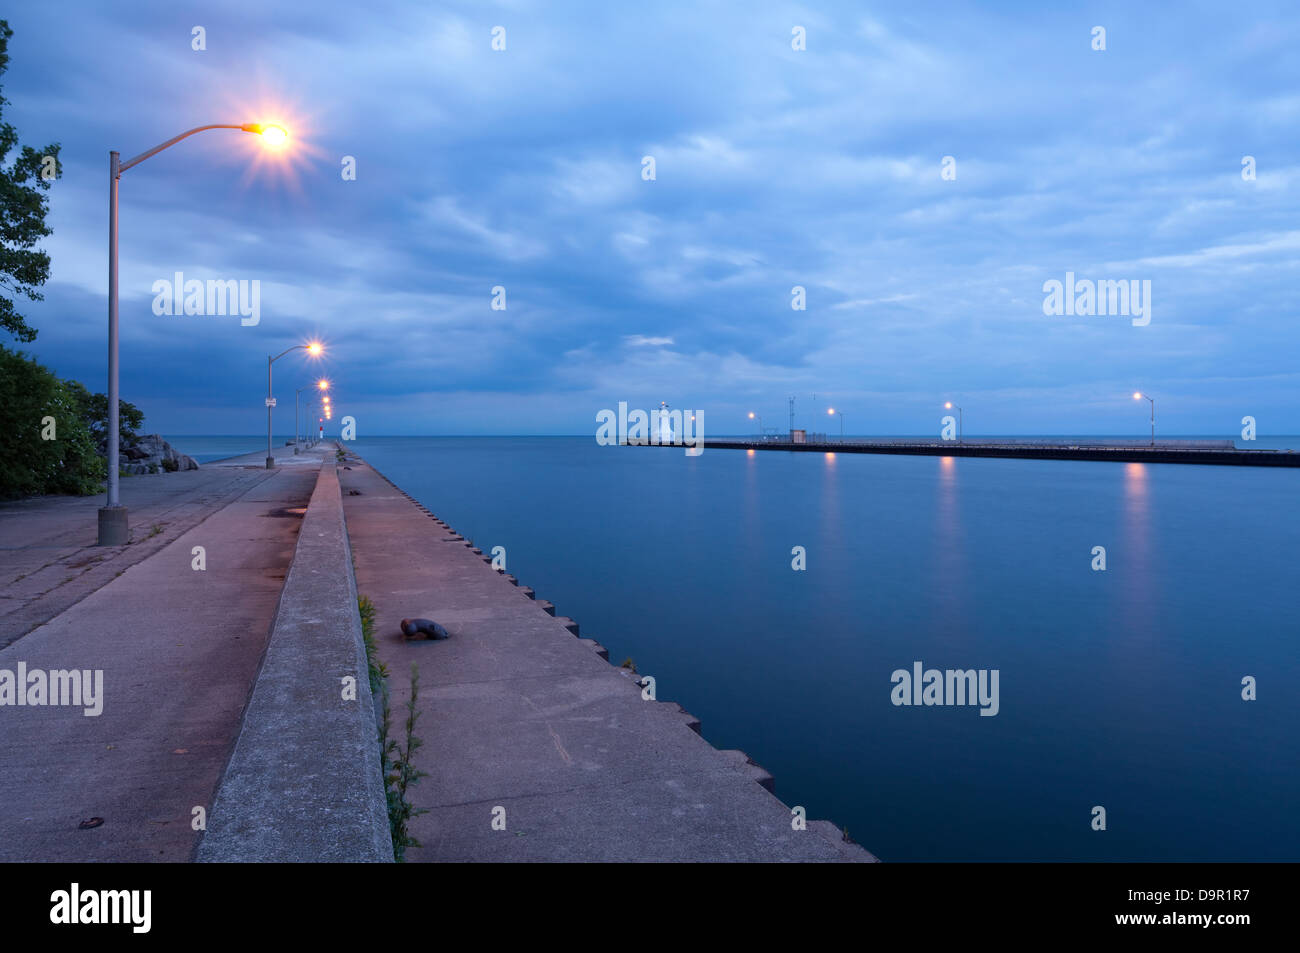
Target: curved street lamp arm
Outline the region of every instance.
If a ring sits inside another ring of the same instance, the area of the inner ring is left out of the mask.
[[[235,124],[210,124],[191,129],[123,163],[119,163],[118,168],[119,174],[185,138],[199,132],[210,129],[235,129],[245,131],[256,131],[247,124],[243,125]]]
[[[282,357],[289,353],[293,350],[307,347],[307,345],[296,345],[289,348],[272,358],[269,358],[269,363],[272,363]]]

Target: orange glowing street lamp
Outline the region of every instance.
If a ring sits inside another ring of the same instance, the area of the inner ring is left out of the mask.
[[[288,130],[280,124],[247,123],[243,124],[210,124],[190,129],[123,163],[119,151],[110,151],[108,345],[107,496],[105,506],[98,510],[98,545],[122,545],[128,543],[129,531],[127,508],[121,505],[119,490],[119,414],[118,253],[118,211],[119,181],[122,173],[191,135],[210,129],[232,129],[261,135],[265,145],[276,150],[284,148],[288,141]]]
[[[276,123],[261,124],[251,123],[237,127],[244,131],[259,134],[263,137],[264,145],[272,149],[281,149],[287,146],[289,134],[286,128]]]

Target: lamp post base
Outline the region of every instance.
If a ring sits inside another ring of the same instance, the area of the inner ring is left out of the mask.
[[[101,507],[98,511],[98,538],[97,545],[104,546],[113,546],[124,545],[129,542],[129,528],[127,507],[120,505]]]
[[[266,458],[266,469],[274,469],[274,459],[271,455]]]

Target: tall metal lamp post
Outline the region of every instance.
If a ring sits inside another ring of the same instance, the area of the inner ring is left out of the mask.
[[[963,415],[962,408],[959,406],[955,408],[959,410],[959,443],[963,443]],[[944,404],[945,409],[953,409],[954,405],[949,401]]]
[[[838,412],[833,408],[828,408],[828,415],[838,415],[841,423],[841,441],[843,441],[844,435],[844,420],[842,412]]]
[[[1135,400],[1146,399],[1150,402],[1151,440],[1151,445],[1154,449],[1155,444],[1154,437],[1155,437],[1154,420],[1154,399],[1151,397],[1141,392],[1136,392],[1132,395]]]
[[[317,342],[312,342],[305,344],[294,345],[274,357],[268,355],[267,367],[268,375],[268,388],[266,402],[268,427],[266,469],[271,469],[275,466],[272,448],[272,411],[275,405],[275,400],[272,394],[272,366],[275,361],[297,349],[306,349],[311,356],[317,356],[322,353],[322,345]]]
[[[287,142],[288,133],[281,125],[250,123],[246,124],[210,124],[191,129],[125,162],[121,162],[119,151],[110,151],[108,348],[107,495],[106,505],[98,510],[98,545],[123,545],[129,541],[128,509],[119,502],[119,365],[118,300],[118,211],[119,181],[122,173],[165,149],[194,134],[211,129],[233,129],[262,135],[268,145],[279,147]]]

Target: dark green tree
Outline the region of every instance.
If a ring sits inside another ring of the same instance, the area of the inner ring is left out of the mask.
[[[92,393],[78,381],[68,379],[64,384],[75,401],[80,415],[98,447],[106,444],[107,420],[107,395],[100,393]],[[143,425],[144,417],[143,412],[130,402],[119,399],[119,439],[122,447],[131,447],[138,441],[138,431]]]
[[[22,354],[0,345],[0,498],[12,498],[36,494],[61,493],[86,495],[98,492],[106,473],[104,460],[97,454],[95,441],[82,417],[82,408],[77,395],[44,366]]]
[[[39,149],[24,145],[10,163],[9,155],[19,142],[14,127],[3,120],[3,109],[7,102],[0,87],[0,326],[20,341],[29,342],[35,339],[37,332],[15,308],[14,299],[19,296],[39,302],[44,296],[37,290],[49,277],[49,255],[34,247],[40,239],[52,233],[45,220],[48,209],[47,195],[52,181],[61,176],[58,143]],[[0,80],[8,68],[8,41],[13,33],[6,20],[0,20]]]

